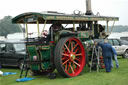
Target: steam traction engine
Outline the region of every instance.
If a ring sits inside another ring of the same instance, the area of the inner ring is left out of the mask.
[[[28,55],[25,59],[26,63],[30,66],[29,67],[34,74],[44,73],[53,72],[55,68],[62,76],[67,77],[73,77],[79,75],[82,71],[84,67],[87,62],[88,56],[90,56],[88,51],[87,44],[90,40],[92,40],[96,38],[106,38],[108,35],[108,22],[111,21],[118,21],[118,17],[110,17],[94,15],[93,14],[91,10],[91,5],[90,0],[87,0],[87,11],[85,15],[77,14],[70,14],[72,15],[62,13],[54,12],[41,13],[31,12],[21,14],[13,18],[11,22],[19,24],[24,24],[26,29],[26,41],[27,39],[26,46],[26,50]],[[28,25],[32,25],[30,24],[36,24],[37,26],[37,37],[33,37],[33,38],[29,36]],[[98,24],[98,21],[106,21],[106,27],[107,31],[105,31],[105,26]],[[42,32],[39,31],[40,24],[44,25],[43,26]],[[48,33],[46,29],[47,25],[50,26],[48,30]]]

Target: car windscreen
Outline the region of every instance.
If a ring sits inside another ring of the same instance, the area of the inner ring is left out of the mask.
[[[124,40],[120,40],[123,46],[124,45],[128,45],[128,41]]]
[[[94,41],[100,43],[104,43],[104,39],[94,39]]]
[[[16,51],[25,51],[26,47],[25,48],[25,44],[14,44],[14,47]]]

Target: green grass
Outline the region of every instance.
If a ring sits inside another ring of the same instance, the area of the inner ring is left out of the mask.
[[[77,76],[78,77],[69,78],[65,78],[60,75],[57,72],[57,78],[55,79],[49,79],[46,75],[44,76],[41,75],[37,76],[32,76],[36,79],[35,80],[24,82],[16,82],[16,79],[19,78],[20,72],[20,70],[13,68],[15,69],[3,68],[2,67],[2,71],[5,72],[17,72],[17,74],[16,75],[0,76],[0,85],[128,85],[128,59],[121,59],[123,58],[117,60],[119,60],[119,65],[120,65],[118,69],[114,68],[116,67],[113,68],[111,73],[106,73],[104,69],[101,69],[100,72],[92,71],[94,72],[89,72],[89,69],[85,67],[81,75]],[[30,75],[29,77],[31,77]],[[114,65],[115,67],[115,64]]]

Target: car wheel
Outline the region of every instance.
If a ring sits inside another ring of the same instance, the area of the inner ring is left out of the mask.
[[[23,64],[23,60],[20,60],[19,63],[19,67],[22,71]]]
[[[123,55],[123,58],[128,58],[128,50],[126,50]]]

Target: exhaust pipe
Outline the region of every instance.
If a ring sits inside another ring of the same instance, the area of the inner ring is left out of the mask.
[[[86,0],[86,11],[85,15],[93,15],[91,7],[91,0]]]

